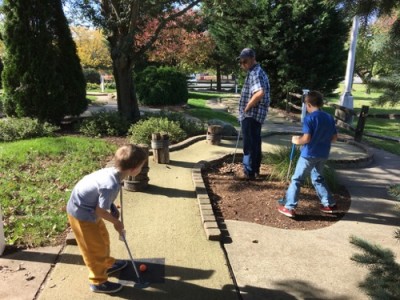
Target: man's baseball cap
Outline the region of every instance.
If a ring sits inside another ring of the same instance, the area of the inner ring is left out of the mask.
[[[254,58],[255,56],[255,51],[253,49],[249,48],[245,48],[241,51],[240,55],[237,58],[237,60],[247,58]]]

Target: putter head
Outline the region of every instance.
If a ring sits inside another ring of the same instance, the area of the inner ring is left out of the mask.
[[[139,281],[141,282],[136,282],[134,285],[134,287],[140,289],[144,289],[150,286],[150,283],[148,282],[143,282]]]

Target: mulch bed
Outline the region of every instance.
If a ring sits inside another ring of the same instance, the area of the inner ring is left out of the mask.
[[[277,211],[278,204],[277,200],[283,197],[288,186],[288,182],[274,181],[269,179],[270,169],[269,165],[262,165],[260,177],[256,181],[251,181],[236,179],[233,173],[238,174],[243,165],[239,164],[231,164],[226,161],[217,165],[211,166],[203,171],[203,176],[214,211],[225,220],[236,220],[250,222],[268,226],[286,229],[307,230],[317,229],[329,226],[343,218],[344,214],[348,211],[351,201],[348,191],[343,187],[333,194],[338,206],[340,213],[336,214],[327,214],[319,211],[319,200],[313,188],[301,188],[299,204],[296,210],[296,218],[292,219],[285,216]]]

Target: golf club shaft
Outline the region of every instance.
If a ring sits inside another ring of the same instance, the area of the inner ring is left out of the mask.
[[[142,282],[140,275],[138,271],[134,262],[133,256],[132,255],[130,249],[126,240],[125,234],[121,235],[123,236],[123,240],[127,249],[128,253],[130,258],[135,272],[139,282]]]
[[[120,195],[120,207],[121,211],[120,213],[121,219],[121,223],[124,224],[123,217],[123,197],[122,193],[123,193],[122,189],[122,185],[123,183],[121,184]]]
[[[290,156],[290,160],[288,169],[286,181],[290,180],[289,179],[290,172],[293,159],[295,150],[295,144],[292,144],[292,146]]]
[[[239,142],[241,133],[241,125],[240,123],[240,128],[239,130],[237,139],[235,148],[233,157],[232,164],[235,162],[235,158],[238,147]]]

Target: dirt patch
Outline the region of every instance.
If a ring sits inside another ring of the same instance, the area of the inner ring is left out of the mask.
[[[351,201],[348,191],[342,186],[337,193],[332,193],[341,212],[337,214],[326,214],[319,211],[319,200],[313,188],[301,188],[299,204],[296,210],[296,218],[292,219],[285,216],[277,211],[278,204],[277,200],[283,197],[288,186],[287,182],[274,181],[269,179],[270,169],[269,165],[262,165],[260,173],[260,177],[253,181],[241,180],[235,178],[233,173],[237,173],[243,168],[241,164],[220,163],[203,170],[203,176],[213,208],[216,214],[226,220],[236,220],[250,222],[273,227],[286,229],[307,230],[311,230],[329,226],[343,218],[344,214],[348,211]]]

